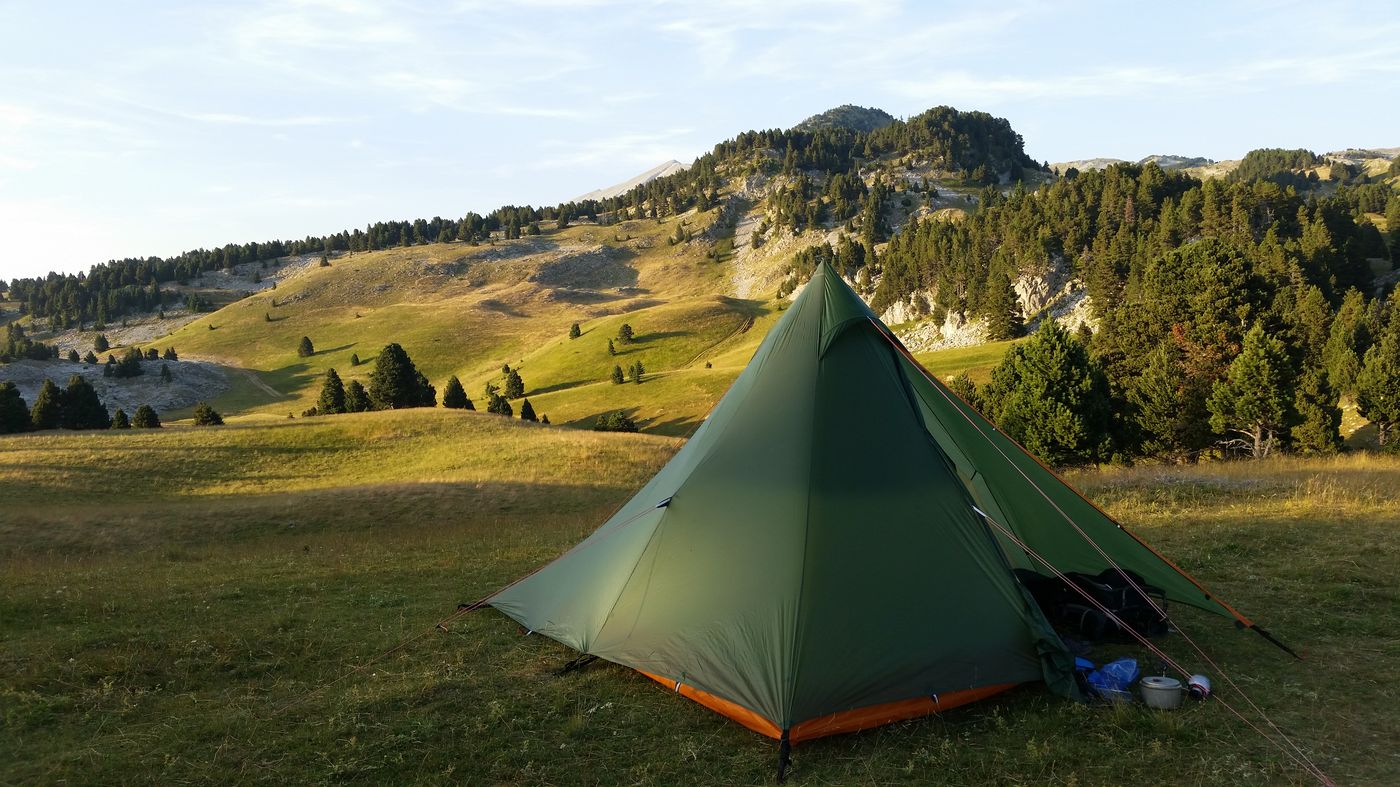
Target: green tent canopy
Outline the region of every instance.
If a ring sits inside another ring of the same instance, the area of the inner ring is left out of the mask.
[[[1013,572],[1019,568],[1038,570],[1032,551],[1063,571],[1098,573],[1116,564],[1164,591],[1167,599],[1245,620],[1083,498],[920,368],[900,343],[830,267],[822,264],[702,426],[665,467],[597,531],[559,558],[490,598],[489,603],[525,627],[586,654],[633,668],[763,734],[793,742],[938,711],[1026,682],[1044,681],[1054,693],[1077,696],[1072,657]],[[987,518],[1010,530],[1026,549],[989,525]]]

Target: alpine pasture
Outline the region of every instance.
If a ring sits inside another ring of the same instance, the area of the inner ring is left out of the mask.
[[[143,433],[63,433],[0,438],[0,480],[8,494],[0,519],[0,553],[6,577],[0,619],[5,671],[1,754],[8,780],[97,784],[140,778],[161,783],[209,782],[444,781],[493,784],[758,783],[771,778],[773,743],[625,669],[601,663],[565,676],[555,674],[574,654],[484,609],[436,632],[432,623],[564,552],[650,477],[681,444],[673,438],[541,427],[477,413],[410,410],[303,419],[256,419],[215,429],[179,426]],[[1320,766],[1341,783],[1388,783],[1395,774],[1397,652],[1393,632],[1400,619],[1393,569],[1400,552],[1392,490],[1400,483],[1400,460],[1363,454],[1337,458],[1082,471],[1069,479],[1208,585],[1306,654],[1302,662],[1210,615],[1178,614],[1190,631]],[[1302,782],[1303,773],[1214,702],[1173,713],[1068,703],[1029,687],[933,717],[811,742],[794,749],[794,783],[1152,783],[1253,784]],[[1165,647],[1180,658],[1189,655],[1170,637]]]

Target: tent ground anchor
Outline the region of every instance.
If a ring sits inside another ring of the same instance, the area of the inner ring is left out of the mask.
[[[585,654],[568,662],[558,671],[558,675],[562,676],[570,672],[581,669],[599,658],[595,655]]]
[[[1304,658],[1287,645],[1273,636],[1270,632],[1256,624],[1248,626],[1272,644],[1283,650],[1298,660],[1304,660]]]
[[[791,747],[788,729],[783,729],[779,744],[777,775],[777,783],[784,783],[787,775],[787,770],[791,761],[790,753]]]

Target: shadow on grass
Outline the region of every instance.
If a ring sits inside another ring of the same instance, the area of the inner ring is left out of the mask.
[[[529,316],[512,306],[496,299],[487,299],[482,301],[478,304],[478,308],[503,314],[507,316],[521,318]]]
[[[283,397],[294,398],[294,392],[309,384],[318,376],[311,373],[308,364],[298,363],[268,372],[263,372],[259,375],[267,381],[268,385],[282,393]]]
[[[596,379],[578,379],[530,389],[525,392],[524,396],[538,396],[561,390],[569,389],[592,384],[609,381],[607,377]]]
[[[610,414],[619,412],[636,422],[639,432],[666,436],[689,437],[705,418],[684,416],[664,420],[640,418],[638,407],[622,407],[607,409],[585,416],[556,424],[569,427],[592,430],[601,418]]]

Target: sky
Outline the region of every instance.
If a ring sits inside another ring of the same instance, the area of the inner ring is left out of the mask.
[[[553,204],[627,178],[672,158],[686,162],[745,129],[790,127],[811,114],[845,103],[880,107],[902,118],[941,104],[1007,117],[1036,160],[1061,161],[1101,156],[1135,160],[1155,152],[1231,159],[1257,147],[1304,147],[1318,151],[1400,145],[1400,19],[1376,3],[1280,2],[883,2],[879,0],[732,0],[616,2],[609,0],[404,0],[230,0],[218,3],[0,2],[0,278],[80,271],[112,258],[160,255],[230,243],[325,234],[382,220],[484,213],[504,204]]]

